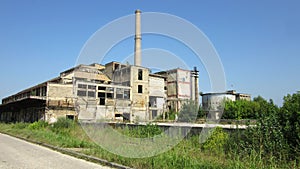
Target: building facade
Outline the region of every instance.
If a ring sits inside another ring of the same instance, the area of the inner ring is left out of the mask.
[[[238,93],[234,90],[230,90],[225,92],[219,93],[207,93],[201,94],[202,98],[202,106],[204,111],[208,114],[210,113],[211,117],[208,118],[218,119],[222,118],[220,116],[223,106],[224,100],[229,100],[233,101],[240,100],[246,100],[250,101],[251,100],[251,96],[250,94],[246,94]]]

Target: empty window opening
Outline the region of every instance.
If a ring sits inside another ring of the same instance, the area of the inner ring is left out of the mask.
[[[100,103],[98,104],[102,105],[105,105],[105,98],[100,98]]]
[[[105,98],[105,93],[99,92],[98,93],[98,98]]]
[[[114,70],[120,69],[119,68],[120,65],[119,64],[115,64],[114,66]]]
[[[142,85],[138,85],[138,93],[143,93],[143,86]]]
[[[75,119],[74,115],[66,115],[66,118],[72,120],[74,120]]]
[[[143,80],[143,71],[144,70],[140,69],[138,71],[138,80]]]
[[[110,99],[114,98],[113,97],[113,93],[107,93],[107,96],[106,97]]]
[[[98,90],[106,90],[106,87],[98,86]]]
[[[122,114],[115,114],[115,117],[122,117]]]

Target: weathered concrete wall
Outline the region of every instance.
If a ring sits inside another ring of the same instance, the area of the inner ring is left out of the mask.
[[[151,77],[150,75],[149,80],[149,96],[155,96],[164,97],[164,98],[166,97],[165,92],[164,86],[165,84],[164,79],[159,77]]]
[[[73,84],[62,84],[48,83],[47,91],[48,95],[48,100],[63,100],[67,98],[73,98]]]
[[[236,99],[235,95],[227,94],[215,94],[211,95],[204,95],[202,96],[202,100],[203,108],[206,110],[217,110],[218,108],[224,100],[225,99],[232,100],[230,101],[235,101]]]

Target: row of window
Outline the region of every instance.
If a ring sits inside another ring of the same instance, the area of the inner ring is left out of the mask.
[[[115,98],[118,99],[130,99],[130,90],[128,89],[118,88],[108,87],[98,86],[98,90],[99,90],[98,94],[98,98],[106,98],[113,99],[114,97],[114,92],[116,92]],[[78,84],[77,96],[84,97],[88,97],[95,98],[96,96],[96,86],[92,85],[80,84]],[[143,93],[143,85],[138,85],[138,93]]]

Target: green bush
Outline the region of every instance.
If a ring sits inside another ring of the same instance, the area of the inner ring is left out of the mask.
[[[229,136],[226,132],[225,133],[221,127],[216,127],[216,128],[208,132],[212,132],[213,133],[209,133],[209,137],[208,138],[201,146],[202,150],[207,151],[209,151],[211,153],[223,153],[224,151],[225,146],[228,142]]]
[[[61,118],[58,118],[57,122],[56,122],[53,124],[53,128],[58,129],[63,129],[74,128],[75,124],[75,122],[73,120],[67,119],[63,117],[59,117]]]
[[[32,130],[36,130],[46,128],[48,125],[48,123],[44,121],[40,121],[42,120],[38,121],[37,121],[28,125],[28,128]]]
[[[193,101],[188,101],[188,103],[185,103],[182,107],[179,113],[178,117],[178,121],[183,122],[195,122],[197,117],[198,113],[199,106]]]

